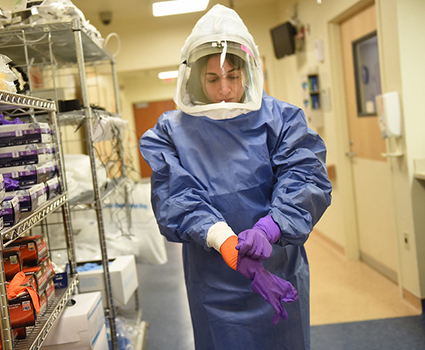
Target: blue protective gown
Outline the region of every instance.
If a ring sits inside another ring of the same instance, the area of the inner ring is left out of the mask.
[[[152,169],[152,205],[162,234],[170,241],[183,243],[183,255],[185,278],[197,350],[259,350],[310,349],[309,290],[309,267],[304,245],[313,227],[331,202],[331,185],[328,179],[325,164],[326,149],[323,141],[316,133],[308,128],[301,109],[263,94],[262,109],[229,119],[221,120],[190,116],[179,110],[164,113],[154,128],[147,131],[140,140],[140,151]],[[288,320],[280,320],[276,326],[272,325],[273,309],[262,297],[251,290],[249,280],[227,266],[218,252],[206,246],[207,230],[218,221],[226,221],[236,234],[251,227],[257,220],[269,213],[280,227],[282,237],[273,247],[272,256],[263,263],[268,270],[293,284],[299,294],[299,300],[285,306],[289,316]]]

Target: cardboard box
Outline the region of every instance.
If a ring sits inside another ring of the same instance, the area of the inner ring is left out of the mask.
[[[58,173],[58,168],[56,162],[48,162],[44,164],[35,164],[22,166],[12,167],[0,168],[0,173],[4,176],[20,182],[18,184],[22,187],[33,185],[44,182],[54,177]]]
[[[76,349],[81,350],[88,350],[97,349],[96,345],[102,337],[106,337],[104,312],[102,307],[101,292],[94,292],[75,295],[70,299],[76,302],[71,306],[66,306],[59,320],[54,325],[45,340],[41,349],[50,350],[61,350],[63,349],[72,350]],[[104,347],[101,349],[108,349],[108,347]]]
[[[27,188],[23,188],[15,191],[7,192],[7,198],[17,196],[19,200],[20,209],[21,217],[25,217],[29,215],[33,212],[40,206],[47,201],[47,197],[46,188],[44,184],[40,183]]]
[[[9,227],[14,225],[19,221],[21,216],[20,213],[20,204],[18,196],[15,196],[11,198],[5,198],[3,202],[1,203],[0,208],[0,217],[2,217],[3,221],[3,226],[5,227]]]
[[[93,350],[105,350],[109,349],[107,334],[106,325],[104,325],[97,339],[96,340]]]
[[[109,270],[112,287],[112,293],[114,306],[122,306],[126,305],[130,298],[136,290],[138,286],[138,281],[136,263],[134,255],[129,255],[125,256],[120,256],[114,259],[109,265]],[[80,292],[102,291],[103,306],[107,307],[105,287],[103,269],[101,268],[96,270],[79,272],[79,288]]]
[[[9,280],[8,281],[12,280],[15,275],[22,270],[22,264],[20,251],[20,247],[9,247],[3,250],[3,267],[5,274],[6,280]]]
[[[4,200],[5,196],[5,186],[3,176],[4,175],[0,174],[0,205],[3,200]]]
[[[13,299],[9,299],[9,313],[11,325],[13,329],[30,326],[34,325],[37,318],[37,314],[30,295],[27,291],[26,293],[17,297]]]
[[[22,285],[25,286],[32,288],[35,291],[37,291],[37,283],[36,279],[34,275],[25,275],[25,279],[23,280]]]
[[[39,295],[43,293],[47,287],[48,277],[47,271],[45,266],[41,265],[37,265],[37,266],[26,267],[22,269],[26,276],[34,276],[36,283],[36,291],[37,291]]]
[[[52,198],[61,192],[61,186],[59,178],[56,175],[55,177],[45,182],[46,191],[47,197],[48,200],[52,199]]]
[[[67,271],[63,271],[65,272],[55,272],[54,281],[54,285],[56,289],[66,288],[68,285],[68,275]]]
[[[43,235],[36,235],[32,236],[27,236],[21,237],[9,243],[10,247],[21,246],[21,260],[24,265],[36,265],[44,258],[48,256],[48,249],[46,241]]]
[[[50,126],[46,123],[28,123],[24,124],[20,124],[0,125],[0,147],[3,147],[19,145],[35,143],[51,143],[53,140]]]
[[[107,336],[106,325],[104,325],[96,340],[93,348],[89,348],[92,350],[109,350],[108,340]],[[44,344],[41,348],[41,350],[66,350],[70,349],[70,348],[60,345],[44,346]],[[82,349],[86,349],[85,347],[83,348],[78,348],[79,350]]]
[[[48,304],[47,303],[47,296],[45,292],[43,292],[40,296],[39,303],[40,311],[39,316],[45,315],[44,314],[47,309]]]
[[[55,290],[53,281],[52,277],[48,282],[46,288],[44,292],[40,294],[40,315],[43,315],[49,305],[54,301],[55,295]]]
[[[29,144],[27,145],[23,145],[7,147],[0,147],[0,167],[15,167],[24,165],[35,164],[40,164],[48,162],[54,161],[54,148],[52,144]]]
[[[55,287],[54,284],[53,277],[48,281],[45,292],[46,293],[47,301],[48,306],[50,306],[52,302],[53,302],[56,295]]]

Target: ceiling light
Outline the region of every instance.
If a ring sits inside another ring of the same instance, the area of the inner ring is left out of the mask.
[[[158,74],[158,78],[162,80],[166,80],[173,79],[178,77],[178,70],[173,70],[175,71],[167,71],[161,72]]]
[[[164,16],[194,12],[203,11],[205,10],[208,4],[209,0],[172,0],[166,1],[156,2],[152,4],[153,14],[155,17]]]

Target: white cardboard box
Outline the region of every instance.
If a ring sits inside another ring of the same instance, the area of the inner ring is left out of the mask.
[[[90,348],[85,347],[81,344],[82,347],[75,348],[79,350],[84,350],[88,349],[93,350],[109,350],[109,346],[107,337],[106,324],[105,324],[95,340],[94,347]],[[61,344],[48,346],[44,346],[44,343],[40,350],[65,350],[72,349],[67,345],[69,344]]]
[[[128,255],[115,258],[109,265],[109,272],[111,281],[114,306],[125,306],[138,287],[138,281],[136,263],[134,255]],[[103,305],[105,308],[107,305],[103,269],[98,269],[96,270],[79,272],[79,288],[80,292],[101,291],[102,295]]]
[[[95,342],[95,344],[93,350],[108,350],[109,348],[107,336],[106,325],[104,325]],[[61,350],[64,350],[64,348],[61,348]]]
[[[100,340],[104,336],[106,339],[106,331],[102,335],[102,331],[105,327],[105,319],[100,292],[94,292],[92,293],[84,293],[72,296],[71,300],[75,300],[75,304],[71,306],[66,306],[59,320],[54,325],[45,340],[42,347],[43,350],[56,350],[63,349],[72,350],[76,349],[81,350],[88,350],[97,349],[96,345],[99,341],[107,344],[107,340]]]

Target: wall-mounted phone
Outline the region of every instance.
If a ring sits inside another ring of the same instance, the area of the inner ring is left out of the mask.
[[[398,92],[389,92],[381,95],[376,96],[376,103],[377,113],[379,124],[383,138],[396,138],[401,137],[401,111],[400,100]]]

